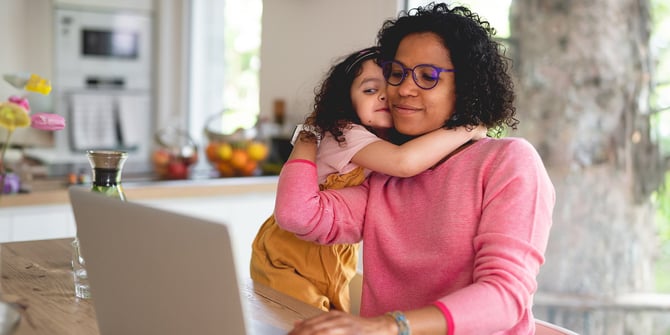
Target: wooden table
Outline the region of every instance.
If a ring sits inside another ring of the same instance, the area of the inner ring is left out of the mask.
[[[23,315],[15,334],[20,335],[46,334],[53,335],[67,334],[72,335],[90,335],[99,334],[92,301],[75,298],[70,261],[72,239],[57,239],[7,243],[2,244],[0,252],[2,265],[1,288],[4,299],[16,302],[24,307]],[[255,318],[262,318],[266,322],[283,329],[291,329],[294,321],[317,315],[322,312],[315,308],[258,283],[254,283],[249,279],[243,285],[243,298],[248,299],[250,307]]]

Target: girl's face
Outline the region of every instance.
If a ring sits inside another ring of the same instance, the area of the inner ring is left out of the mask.
[[[350,92],[352,103],[355,110],[363,125],[381,129],[391,128],[393,124],[386,97],[386,83],[381,68],[372,60],[367,60],[362,63],[361,72],[354,80],[351,87]]]
[[[411,71],[407,71],[405,79],[397,86],[388,85],[387,90],[391,112],[396,130],[403,134],[413,136],[421,135],[443,126],[447,119],[453,114],[456,100],[454,73],[444,72],[439,73],[437,85],[431,89],[426,90],[417,86],[412,77]],[[402,39],[396,52],[395,60],[403,64],[405,68],[411,69],[420,64],[429,64],[440,68],[453,69],[449,50],[444,45],[438,35],[429,32],[409,34]]]

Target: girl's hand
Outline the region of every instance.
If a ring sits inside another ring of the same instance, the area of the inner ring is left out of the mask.
[[[317,138],[313,134],[305,132],[305,135],[301,131],[298,135],[293,147],[292,151],[288,159],[305,159],[314,162],[316,161],[316,156],[318,148]]]
[[[472,140],[478,140],[486,137],[488,130],[488,128],[483,125],[478,125],[477,127],[473,129],[470,133],[472,133]]]
[[[339,311],[331,311],[312,318],[296,322],[294,329],[287,335],[364,335],[362,334],[378,335],[397,334],[397,326],[392,318],[388,316],[383,316],[371,318],[363,318]]]

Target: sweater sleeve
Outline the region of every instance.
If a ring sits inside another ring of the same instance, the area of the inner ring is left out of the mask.
[[[274,215],[278,225],[282,228],[295,234],[302,239],[323,244],[354,243],[361,241],[367,193],[367,187],[362,186],[349,187],[339,190],[319,190],[316,167],[313,162],[305,160],[291,160],[285,163],[280,174],[278,183]],[[341,193],[347,193],[346,197]]]
[[[473,242],[475,254],[473,274],[473,283],[438,300],[451,314],[456,332],[450,334],[481,334],[504,330],[514,327],[527,315],[532,306],[532,297],[537,288],[536,277],[543,262],[551,225],[555,195],[553,186],[539,156],[529,143],[524,141],[515,141],[490,164],[488,174],[483,183],[482,211],[477,232]]]

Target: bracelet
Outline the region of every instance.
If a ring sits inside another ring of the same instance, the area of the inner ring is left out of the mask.
[[[290,141],[291,145],[295,145],[295,143],[299,137],[300,133],[304,131],[312,134],[316,137],[317,141],[317,146],[319,145],[320,141],[320,133],[313,126],[302,124],[298,124],[295,128],[293,135]]]
[[[403,312],[397,311],[392,311],[394,312],[389,312],[385,314],[388,315],[392,317],[396,323],[398,327],[398,335],[409,335],[411,334],[411,330],[409,324],[409,322]]]

